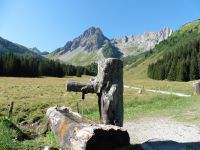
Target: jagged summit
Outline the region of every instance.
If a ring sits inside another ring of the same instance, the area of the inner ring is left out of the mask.
[[[53,53],[59,53],[61,55],[67,53],[69,51],[73,51],[77,49],[82,49],[84,51],[88,52],[95,51],[103,47],[103,46],[108,39],[107,36],[106,38],[100,28],[91,27],[86,30],[79,36],[71,41],[68,41],[64,46],[64,47],[59,48]]]
[[[103,35],[103,33],[100,28],[96,27],[98,28],[92,27],[89,28],[83,32],[84,33],[80,36],[87,37],[94,35]]]
[[[136,55],[143,52],[147,51],[153,48],[154,48],[154,46],[158,44],[162,41],[168,38],[172,33],[172,29],[166,27],[157,32],[144,32],[144,34],[136,36],[132,35],[128,36],[123,36],[117,39],[114,39],[110,41],[117,47],[120,48],[122,52],[126,55],[128,55],[132,54]]]

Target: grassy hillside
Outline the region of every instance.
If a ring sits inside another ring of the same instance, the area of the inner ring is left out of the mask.
[[[152,52],[147,52],[140,55],[132,62],[130,60],[129,62],[125,67],[126,72],[124,73],[129,77],[143,79],[148,79],[147,74],[148,65],[155,62],[160,58],[162,58],[164,54],[175,51],[181,48],[181,45],[183,48],[185,44],[186,45],[190,43],[194,40],[200,40],[200,20],[196,20],[196,21],[191,22],[184,25],[179,28],[181,29],[179,29],[173,33],[172,34],[168,39],[163,41],[159,44],[155,46],[155,48],[150,51]],[[129,58],[125,58],[126,61]]]
[[[51,53],[47,55],[45,55],[46,58],[54,60],[58,60],[62,62],[63,63],[68,64],[72,64],[78,66],[78,65],[85,66],[92,63],[97,61],[99,59],[103,57],[101,53],[101,50],[88,53],[89,52],[85,52],[81,50],[76,50],[78,51],[69,52],[65,54],[64,53],[61,57],[57,52],[56,54],[52,53]]]
[[[12,42],[7,40],[0,37],[0,52],[3,53],[7,53],[11,52],[18,55],[22,56],[37,57],[42,57],[33,52],[29,49],[23,46]]]

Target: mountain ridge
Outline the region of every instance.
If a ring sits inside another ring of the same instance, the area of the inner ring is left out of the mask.
[[[119,53],[115,50],[120,50],[120,53],[125,56],[128,55],[137,55],[141,53],[149,50],[155,46],[155,45],[169,37],[173,31],[169,28],[165,28],[162,30],[158,32],[147,32],[142,35],[138,36],[125,36],[121,38],[117,39],[110,39],[105,36],[100,28],[91,27],[86,30],[79,36],[75,38],[71,41],[66,42],[64,46],[57,49],[50,53],[47,57],[51,59],[58,59],[65,62],[69,62],[77,65],[81,63],[88,64],[90,63],[98,60],[104,58],[102,54],[102,49],[105,45],[106,43],[110,43],[114,48],[112,53]],[[145,42],[149,43],[145,45]],[[88,61],[89,62],[85,62],[83,61]],[[126,46],[128,47],[126,50]]]
[[[153,48],[154,48],[154,46],[158,44],[162,41],[166,39],[171,35],[173,31],[168,27],[164,28],[159,31],[155,32],[144,32],[143,34],[135,36],[134,35],[124,36],[121,37],[117,39],[113,39],[111,40],[113,44],[117,47],[122,50],[122,51],[125,55],[137,55],[143,52],[148,51]],[[136,49],[136,53],[133,52],[135,52],[133,49],[131,53],[129,50],[130,48],[135,49]]]
[[[7,53],[11,52],[18,55],[23,56],[27,56],[42,57],[37,54],[33,52],[28,48],[19,44],[15,43],[12,42],[8,40],[1,37],[0,38],[0,52],[3,53]]]

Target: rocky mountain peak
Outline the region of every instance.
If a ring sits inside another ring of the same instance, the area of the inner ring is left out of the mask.
[[[161,29],[160,33],[162,34],[164,39],[166,39],[172,34],[173,30],[171,28],[167,27],[162,29]]]
[[[84,51],[89,52],[97,50],[103,47],[103,46],[108,39],[107,36],[106,38],[100,28],[91,27],[86,30],[78,37],[72,40],[67,42],[64,47],[57,49],[55,52],[60,54],[61,55],[66,53],[70,51],[73,51],[77,49],[82,49]]]
[[[83,32],[82,37],[87,37],[92,36],[96,35],[95,36],[99,35],[97,36],[104,36],[103,33],[100,28],[91,27],[89,28]]]

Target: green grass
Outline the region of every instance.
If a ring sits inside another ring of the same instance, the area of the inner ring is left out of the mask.
[[[43,141],[41,137],[37,139],[30,139],[29,140],[28,135],[24,134],[11,120],[4,117],[1,117],[0,120],[0,149],[3,150],[11,150],[28,149],[26,150],[33,149],[43,149],[46,143],[46,139],[45,141],[43,137]]]
[[[171,117],[177,119],[179,119],[181,121],[187,121],[189,120],[193,122],[196,120],[190,119],[189,118],[190,116],[184,113],[192,110],[198,107],[200,103],[198,102],[197,97],[183,98],[175,96],[169,95],[152,95],[148,97],[148,99],[145,97],[135,97],[137,98],[133,101],[129,101],[126,103],[125,104],[125,118],[128,120],[132,120],[133,118],[135,119],[146,116],[148,117],[157,116],[164,116]],[[195,115],[196,116],[198,116],[198,110]]]
[[[71,64],[84,66],[92,63],[96,61],[98,58],[97,52],[91,52],[89,53],[85,52],[81,52],[79,53],[67,61],[67,62]]]
[[[48,137],[50,141],[50,145],[55,148],[59,148],[59,146],[56,141],[56,140],[52,131],[49,131],[48,133]]]
[[[200,22],[200,20],[195,20],[195,21],[188,23],[184,25],[180,28],[180,31],[183,32],[194,29],[195,27],[199,26]]]
[[[11,127],[10,129],[6,120],[7,119],[2,118],[0,120],[0,142],[1,148],[2,150],[15,149],[15,148],[17,144],[15,140],[14,139],[16,136],[17,138],[17,133],[16,131],[12,131]]]

